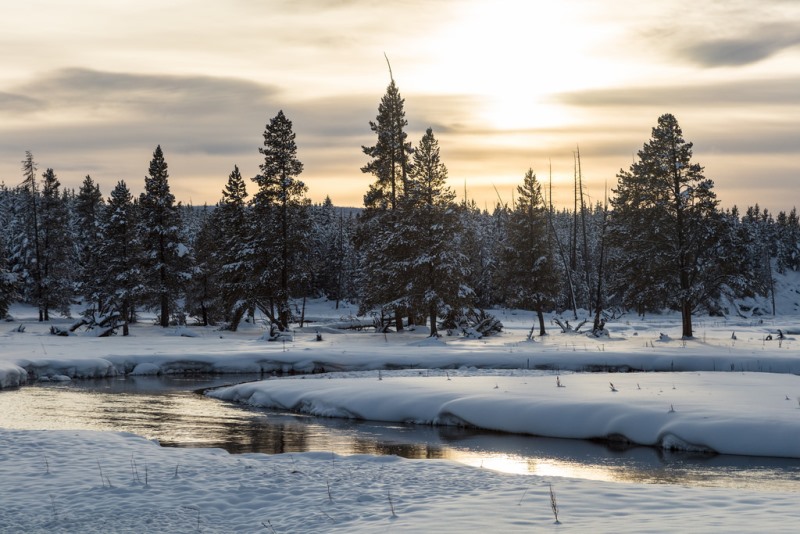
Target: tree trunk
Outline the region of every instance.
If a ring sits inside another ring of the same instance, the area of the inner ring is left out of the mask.
[[[545,336],[546,334],[545,324],[543,311],[541,307],[538,307],[536,311],[539,323],[539,335],[541,336]]]
[[[436,304],[432,302],[430,305],[429,313],[430,317],[430,337],[438,337],[438,330],[437,325],[438,317],[437,308]]]
[[[690,302],[685,300],[681,303],[682,321],[682,338],[693,338],[692,317],[692,307]]]
[[[403,321],[403,313],[402,311],[399,307],[395,309],[395,320],[396,332],[400,332],[404,330]]]
[[[160,325],[163,327],[169,327],[169,300],[167,294],[161,294],[161,310]]]

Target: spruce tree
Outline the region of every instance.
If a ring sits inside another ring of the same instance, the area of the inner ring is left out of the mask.
[[[22,298],[38,307],[40,322],[45,320],[43,279],[41,267],[42,261],[42,252],[40,226],[40,206],[41,202],[36,175],[37,166],[30,151],[26,151],[25,158],[22,162],[23,180],[18,189],[18,201],[14,203],[15,216],[10,220],[14,227],[10,233],[9,244],[12,274],[14,273],[19,284]]]
[[[154,152],[145,181],[145,188],[139,199],[140,218],[137,231],[142,246],[143,258],[142,264],[145,304],[159,311],[159,324],[163,327],[169,326],[170,315],[174,311],[181,287],[180,259],[187,250],[180,237],[181,220],[174,196],[170,191],[168,169],[160,144]]]
[[[692,162],[692,144],[685,141],[680,127],[674,115],[666,114],[660,117],[650,139],[638,153],[638,158],[627,171],[621,170],[611,203],[613,207],[609,236],[611,242],[622,251],[616,269],[627,274],[624,286],[620,287],[628,304],[635,304],[637,300],[656,307],[659,303],[680,310],[682,318],[682,336],[689,338],[693,336],[692,315],[695,308],[723,282],[713,246],[720,221],[712,180],[705,178],[702,166]]]
[[[394,249],[398,252],[397,265],[403,274],[401,281],[405,283],[404,292],[408,294],[408,301],[412,309],[420,309],[429,319],[431,337],[438,335],[437,318],[462,307],[471,301],[474,292],[466,285],[468,260],[459,247],[461,227],[453,190],[446,185],[447,169],[440,159],[440,148],[431,128],[428,128],[414,152],[414,162],[398,210],[400,229],[394,241],[399,245]]]
[[[362,146],[362,152],[371,159],[361,170],[374,176],[375,180],[364,196],[364,209],[359,220],[359,228],[356,241],[361,260],[359,285],[361,297],[361,307],[364,312],[376,307],[381,309],[381,321],[387,311],[394,312],[397,331],[403,330],[403,315],[407,310],[407,297],[400,279],[404,273],[395,265],[393,256],[398,253],[395,240],[401,238],[401,216],[395,212],[405,191],[411,166],[411,157],[413,150],[404,130],[408,123],[405,117],[404,103],[393,77],[379,104],[376,120],[369,123],[371,130],[378,136],[374,146]]]
[[[211,217],[212,222],[219,231],[218,240],[213,246],[213,260],[219,271],[219,288],[223,318],[230,330],[235,331],[246,312],[255,306],[253,276],[256,255],[251,240],[252,235],[248,225],[248,207],[246,201],[248,195],[245,184],[238,167],[235,166],[229,176],[221,198]]]
[[[259,188],[253,198],[253,230],[256,234],[256,252],[259,256],[257,268],[263,275],[260,282],[261,300],[259,306],[281,331],[287,330],[291,315],[289,300],[291,287],[301,276],[299,264],[305,246],[308,229],[308,209],[310,202],[304,197],[308,187],[296,177],[303,172],[303,165],[297,158],[296,135],[292,129],[292,122],[287,119],[282,110],[268,123],[263,134],[264,142],[259,151],[264,157],[264,162],[260,165],[261,173],[253,178]]]
[[[120,180],[112,191],[100,222],[99,262],[104,265],[98,297],[105,303],[106,313],[118,314],[123,322],[123,335],[128,335],[128,323],[135,321],[135,307],[137,300],[143,296],[142,276],[144,274],[140,267],[140,248],[136,230],[136,211],[133,198],[125,182]]]
[[[69,214],[65,199],[60,192],[60,183],[52,168],[48,168],[42,176],[42,185],[40,215],[40,253],[41,291],[40,310],[43,314],[43,320],[49,320],[49,313],[52,308],[65,316],[70,316],[70,303],[72,295],[72,267],[74,259],[71,248],[71,242],[68,231],[69,225]]]
[[[187,232],[185,239],[191,243],[192,254],[185,256],[190,262],[190,275],[185,282],[186,287],[184,305],[187,313],[198,318],[202,326],[215,325],[222,317],[222,308],[220,288],[221,275],[219,265],[216,260],[215,249],[220,241],[222,233],[220,227],[214,219],[207,205],[199,211],[199,225]]]
[[[104,205],[103,198],[98,186],[88,174],[84,180],[75,199],[74,214],[74,230],[72,238],[75,242],[75,248],[78,268],[76,284],[76,292],[90,301],[98,312],[104,313],[105,303],[100,297],[101,291],[101,275],[106,266],[101,263],[99,251],[100,241],[100,228]]]
[[[506,289],[507,303],[512,306],[536,311],[539,325],[539,335],[545,335],[544,310],[553,306],[560,291],[559,275],[551,246],[548,237],[548,215],[541,191],[541,186],[531,168],[524,175],[523,184],[517,187],[517,196],[514,209],[510,212],[507,229],[507,236],[501,258],[501,282]]]
[[[16,276],[12,273],[8,264],[8,259],[11,255],[10,251],[8,231],[12,228],[13,208],[14,197],[11,192],[7,188],[4,183],[0,183],[0,321],[6,318],[8,314],[10,306],[15,296],[15,286]]]

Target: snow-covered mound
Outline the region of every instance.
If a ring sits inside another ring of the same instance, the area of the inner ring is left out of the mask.
[[[462,425],[497,431],[563,438],[610,439],[666,448],[744,455],[800,458],[800,377],[786,374],[719,372],[703,373],[571,374],[566,376],[398,377],[385,376],[355,379],[274,379],[232,386],[209,392],[210,396],[257,406],[296,410],[313,415],[438,425]]]

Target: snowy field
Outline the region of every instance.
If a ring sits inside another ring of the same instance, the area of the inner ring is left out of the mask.
[[[607,438],[657,447],[800,459],[800,317],[785,316],[744,319],[696,317],[694,340],[681,341],[678,316],[624,317],[608,324],[609,336],[600,338],[562,332],[552,324],[547,337],[526,340],[533,318],[528,312],[495,311],[506,327],[500,336],[479,340],[451,337],[430,340],[424,327],[397,335],[339,331],[330,325],[347,320],[353,310],[334,310],[329,303],[316,302],[310,313],[316,321],[285,342],[260,341],[263,325],[247,325],[235,334],[197,327],[163,329],[144,323],[134,326],[131,337],[95,338],[84,332],[59,338],[34,321],[31,308],[12,307],[13,320],[0,327],[0,383],[5,389],[36,381],[120,375],[194,372],[253,373],[264,380],[213,391],[215,397],[256,405],[289,408],[311,414],[427,424],[460,424],[495,430],[570,438]],[[800,482],[781,493],[752,490],[621,483],[503,473],[446,461],[318,453],[271,456],[257,454],[231,455],[218,449],[171,449],[131,434],[0,429],[0,532],[517,532],[543,530],[595,531],[794,532],[800,518]],[[555,524],[549,486],[553,487],[561,524]],[[333,373],[285,376],[315,370]]]

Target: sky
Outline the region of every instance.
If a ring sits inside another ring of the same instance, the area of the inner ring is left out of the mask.
[[[657,2],[584,0],[395,0],[229,0],[224,2],[177,0],[79,0],[69,3],[52,0],[2,1],[0,29],[0,181],[11,187],[22,182],[21,161],[30,149],[41,171],[53,167],[63,186],[77,189],[88,173],[107,197],[118,180],[125,180],[134,193],[141,192],[155,146],[161,145],[169,166],[171,190],[179,201],[196,205],[216,203],[235,164],[247,178],[257,175],[265,126],[281,109],[292,122],[309,197],[319,203],[328,195],[337,206],[360,206],[373,177],[359,170],[368,160],[360,147],[376,143],[369,126],[390,80],[385,54],[405,102],[409,141],[416,145],[428,127],[433,127],[454,191],[490,209],[499,201],[513,203],[514,190],[530,167],[546,185],[552,177],[554,203],[571,208],[576,150],[589,199],[593,204],[612,192],[619,169],[628,168],[663,113],[674,113],[724,207],[759,205],[776,213],[799,204],[796,185],[800,176],[800,6],[796,0],[662,0]]]

